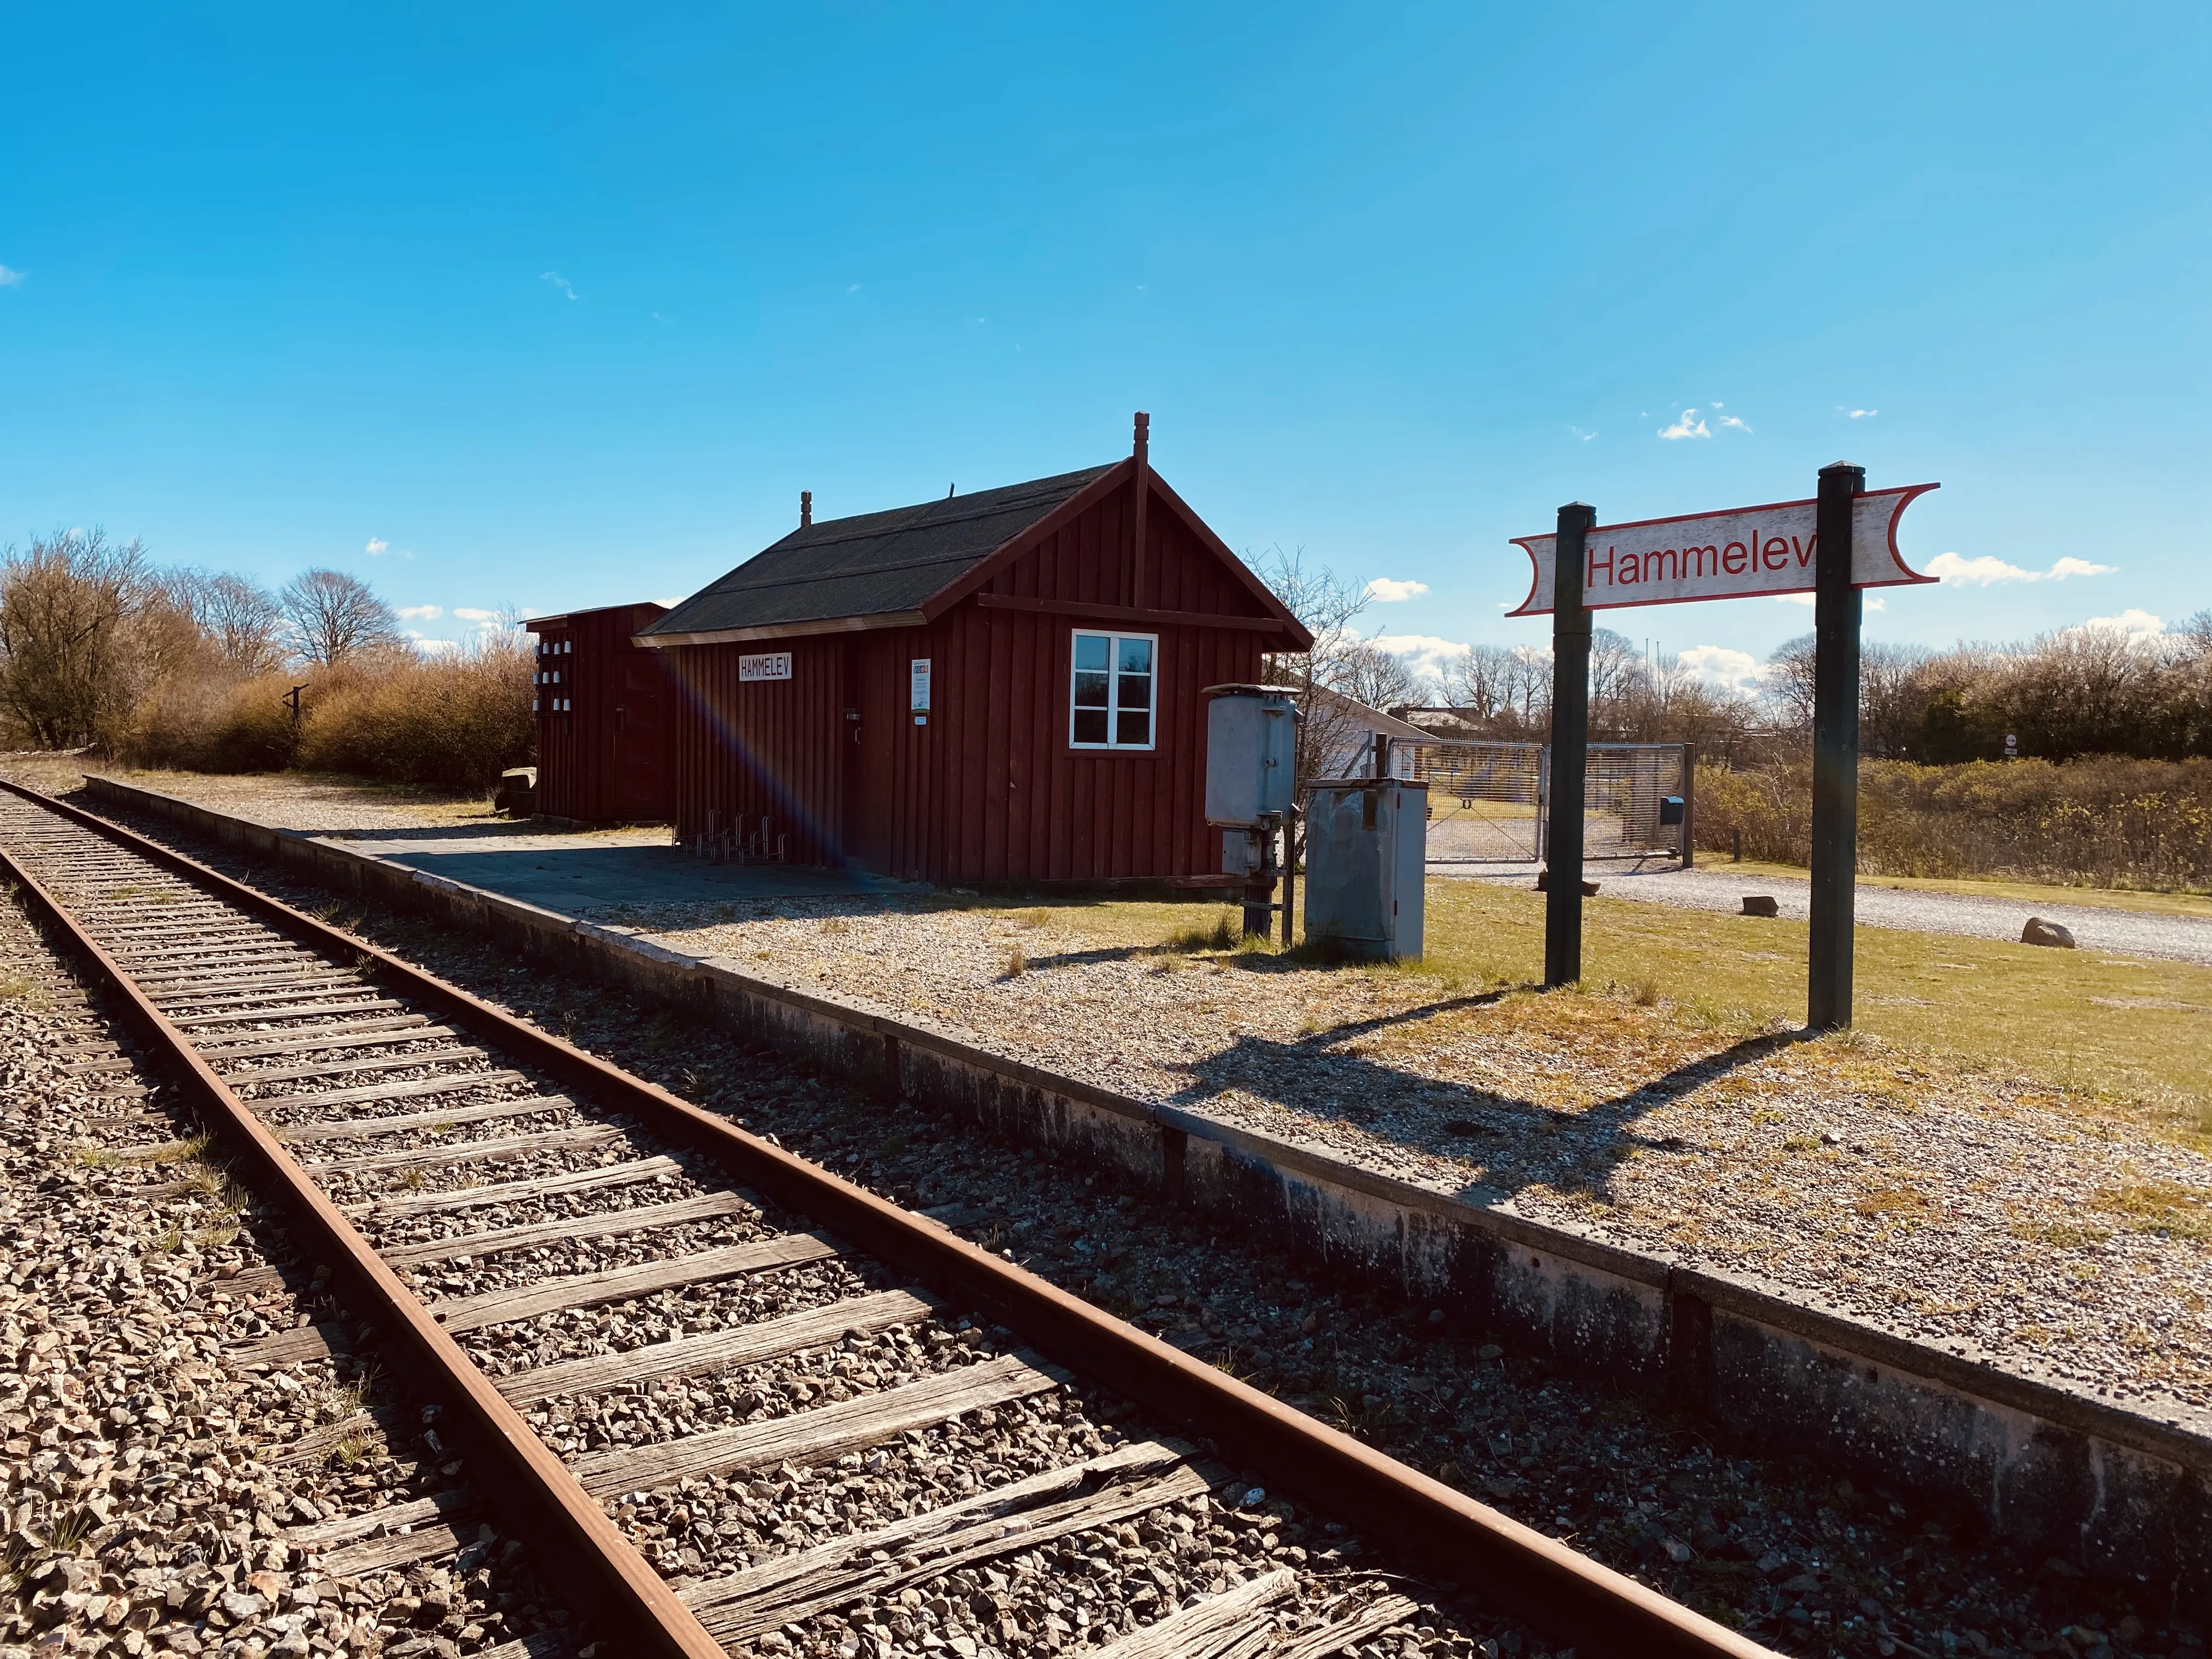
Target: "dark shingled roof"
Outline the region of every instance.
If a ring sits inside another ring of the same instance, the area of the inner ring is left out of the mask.
[[[913,611],[1023,530],[1042,520],[1107,472],[1111,465],[879,513],[816,523],[790,534],[681,604],[645,631],[647,635],[680,635],[819,622]]]

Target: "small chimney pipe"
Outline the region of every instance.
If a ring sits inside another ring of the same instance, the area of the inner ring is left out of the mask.
[[[1133,454],[1141,465],[1148,461],[1149,413],[1139,411],[1134,415],[1134,425]]]
[[[811,490],[802,490],[800,494],[800,514],[799,523],[801,528],[810,527],[811,523],[812,501]]]

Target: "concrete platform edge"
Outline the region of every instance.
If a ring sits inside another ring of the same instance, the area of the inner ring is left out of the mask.
[[[88,778],[90,799],[166,820],[189,833],[282,865],[331,890],[452,921],[645,997],[690,1008],[745,1038],[862,1085],[948,1109],[1066,1158],[1101,1163],[1280,1243],[1307,1261],[1395,1292],[1544,1355],[1553,1364],[1711,1419],[1753,1447],[1808,1454],[1867,1483],[1903,1486],[1975,1518],[2032,1555],[2052,1555],[2182,1617],[2212,1614],[2212,1422],[2170,1422],[1791,1299],[1747,1279],[1688,1267],[1560,1226],[1410,1184],[1173,1107],[1153,1105],[994,1054],[928,1026],[758,980],[724,959],[705,959],[385,860],[327,839],[273,828],[110,779]]]

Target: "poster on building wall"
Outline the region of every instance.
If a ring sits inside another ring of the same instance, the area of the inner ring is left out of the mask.
[[[744,682],[790,680],[793,677],[793,653],[786,652],[741,655],[739,659],[739,681]]]
[[[918,714],[929,713],[931,707],[931,659],[910,659],[910,712]]]

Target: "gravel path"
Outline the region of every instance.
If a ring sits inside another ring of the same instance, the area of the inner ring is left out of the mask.
[[[2201,1632],[2082,1583],[2062,1564],[2027,1562],[1978,1543],[1902,1491],[1868,1491],[1822,1477],[1807,1461],[1748,1457],[1712,1443],[1712,1431],[1550,1376],[1426,1310],[1386,1305],[1083,1170],[1070,1170],[911,1105],[888,1115],[880,1103],[807,1078],[714,1033],[516,963],[509,954],[428,924],[372,914],[350,923],[447,976],[907,1204],[952,1206],[951,1221],[969,1236],[1497,1504],[1517,1517],[1795,1654],[2152,1654],[2203,1659]],[[726,1525],[799,1524],[849,1502],[862,1468],[823,1487],[808,1478],[764,1483],[643,1517],[666,1530],[673,1560]],[[849,1656],[918,1651],[938,1617],[972,1631],[951,1600],[875,1608],[807,1650]],[[1218,1528],[1200,1541],[1215,1559],[1245,1560],[1293,1537],[1243,1470],[1218,1492]],[[999,940],[904,929],[896,951],[847,918],[830,964],[866,963],[881,985],[950,947],[1005,955]],[[1263,982],[1226,965],[1184,976],[1135,969],[1241,1008]],[[1510,1632],[1478,1644],[1438,1629],[1428,1650],[1534,1655],[1536,1645]],[[327,896],[195,847],[191,849],[294,901],[322,905]],[[1357,1543],[1324,1525],[1296,1542],[1310,1554],[1333,1550],[1357,1583]],[[1107,1575],[1149,1543],[1141,1530],[1089,1565]],[[1019,1602],[1028,1586],[983,1578],[977,1594]],[[1356,975],[1335,982],[1339,996],[1387,983]],[[1403,1640],[1363,1648],[1362,1659],[1409,1651]],[[1564,1042],[1545,1064],[1568,1077],[1573,1058]],[[1097,1017],[1079,1004],[1058,1016],[1069,1027]],[[596,1432],[601,1419],[579,1415],[575,1431]],[[1013,980],[1048,986],[1052,972]]]
[[[2072,932],[2080,947],[2110,954],[2172,959],[2212,965],[2212,919],[2106,907],[1900,889],[1862,882],[1856,890],[1856,918],[1863,926],[2018,942],[2030,915],[2061,923]],[[1607,896],[1737,915],[1745,895],[1773,896],[1782,917],[1803,921],[1809,914],[1809,883],[1802,878],[1731,872],[1724,866],[1681,870],[1667,866],[1638,872],[1595,866],[1588,873]],[[1475,873],[1463,866],[1431,866],[1431,874],[1521,886],[1531,883],[1534,870]]]

